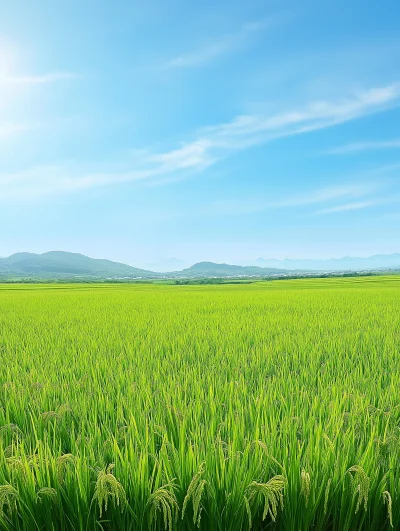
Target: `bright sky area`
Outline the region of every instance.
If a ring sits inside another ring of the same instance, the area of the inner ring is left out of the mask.
[[[173,0],[126,1],[72,0],[2,1],[0,24],[0,257],[19,251],[65,250],[116,260],[141,267],[171,269],[203,260],[249,264],[257,258],[321,258],[399,252],[400,200],[400,1],[306,1],[230,0],[192,2]]]

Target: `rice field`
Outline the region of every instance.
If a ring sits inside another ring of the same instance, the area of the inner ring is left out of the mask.
[[[400,276],[264,282],[242,285],[198,286],[139,285],[0,285],[0,530],[180,530],[199,529],[215,531],[272,529],[289,531],[318,530],[342,531],[400,529]]]

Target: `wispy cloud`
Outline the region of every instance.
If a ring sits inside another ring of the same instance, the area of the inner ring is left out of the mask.
[[[321,204],[328,204],[338,200],[348,200],[365,197],[377,191],[379,187],[375,182],[364,182],[360,183],[347,184],[310,189],[294,195],[288,195],[282,198],[265,199],[261,198],[243,198],[239,200],[231,200],[217,201],[211,204],[208,208],[208,213],[215,214],[222,214],[227,215],[232,214],[255,213],[269,210],[290,208],[295,207],[304,207]],[[351,203],[354,204],[362,204],[360,203]]]
[[[157,164],[167,172],[169,171],[174,172],[178,170],[194,168],[203,169],[213,164],[215,160],[208,151],[212,144],[206,139],[200,139],[180,148],[165,153],[149,156],[148,161]]]
[[[388,86],[369,89],[337,101],[315,101],[308,104],[272,115],[242,115],[235,118],[230,122],[206,128],[200,131],[195,139],[170,153],[159,155],[154,157],[164,161],[169,158],[179,162],[179,168],[188,167],[201,169],[212,164],[234,152],[277,139],[316,131],[344,123],[371,114],[389,109],[399,104],[400,100],[400,83],[394,83]]]
[[[400,98],[400,83],[394,83],[387,86],[370,89],[336,101],[317,101],[272,115],[248,115],[235,117],[232,121],[200,130],[191,141],[169,151],[138,156],[130,171],[122,172],[80,172],[67,167],[35,168],[12,175],[0,175],[0,184],[7,184],[8,189],[6,193],[18,196],[25,190],[28,194],[39,195],[54,193],[63,193],[98,186],[110,185],[130,181],[157,180],[161,182],[202,171],[235,152],[255,145],[269,142],[281,138],[317,131],[340,124],[374,113],[380,112],[398,105]],[[309,203],[321,201],[321,197],[307,196],[301,200]],[[320,192],[341,197],[342,192],[336,189]],[[287,198],[284,205],[293,206],[294,198]]]
[[[256,115],[239,116],[229,123],[213,127],[208,130],[214,144],[224,146],[238,146],[245,139],[247,143],[257,143],[267,138],[276,138],[319,130],[349,121],[370,114],[391,108],[400,103],[400,83],[394,83],[384,87],[374,88],[354,94],[349,97],[335,101],[314,101],[304,106],[270,116]]]
[[[129,171],[83,172],[70,165],[38,166],[23,171],[11,173],[0,173],[0,199],[20,199],[31,198],[55,194],[62,194],[75,192],[96,187],[115,185],[127,182],[142,181],[154,182],[158,179],[162,179],[186,171],[203,169],[212,162],[202,158],[201,150],[197,153],[195,148],[189,148],[156,155],[147,155],[137,162],[137,167]]]
[[[29,198],[54,194],[60,194],[74,192],[90,188],[121,183],[129,181],[138,181],[155,177],[160,174],[161,168],[137,170],[128,172],[90,172],[84,173],[78,172],[73,168],[68,165],[57,165],[53,166],[40,166],[31,168],[23,171],[5,174],[0,174],[0,199],[14,198]]]
[[[66,80],[74,79],[80,76],[76,74],[71,72],[51,72],[47,73],[38,75],[28,75],[20,76],[12,75],[0,74],[0,85],[17,85],[24,86],[39,85],[57,82],[59,81]]]
[[[371,201],[353,202],[348,203],[328,208],[322,209],[314,213],[313,215],[324,215],[357,210],[364,209],[370,207],[375,206],[380,202],[372,200]]]
[[[323,203],[339,199],[348,198],[355,198],[367,195],[376,191],[377,187],[376,183],[371,182],[369,183],[364,182],[357,184],[349,184],[334,186],[330,186],[314,190],[295,196],[290,196],[287,198],[278,202],[273,203],[274,206],[279,207],[284,207],[308,205]]]
[[[213,61],[219,57],[232,52],[247,45],[251,39],[263,30],[271,26],[278,19],[272,18],[267,20],[251,22],[244,25],[237,31],[229,34],[224,35],[212,41],[207,42],[202,46],[190,52],[184,53],[169,60],[162,66],[166,69],[179,69],[190,68],[204,65]]]
[[[390,149],[396,149],[400,148],[400,139],[393,139],[395,140],[379,141],[366,141],[350,143],[335,147],[327,150],[323,152],[324,154],[333,155],[349,154],[354,153],[365,151],[370,151]]]

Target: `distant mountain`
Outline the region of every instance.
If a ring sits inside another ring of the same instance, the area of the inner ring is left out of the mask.
[[[81,254],[58,251],[53,251],[42,254],[26,253],[18,253],[6,258],[0,258],[0,280],[64,280],[68,279],[80,281],[90,280],[119,279],[178,279],[244,277],[260,277],[287,276],[293,273],[300,276],[306,275],[313,271],[323,272],[336,271],[356,271],[386,269],[400,269],[400,254],[386,255],[377,255],[367,258],[357,258],[347,257],[339,259],[325,260],[265,260],[261,258],[257,259],[257,265],[242,266],[207,262],[199,262],[188,268],[167,273],[156,272],[137,268],[124,264],[103,259],[93,259]]]
[[[254,276],[266,276],[279,273],[285,273],[285,271],[275,268],[263,268],[255,266],[239,266],[206,262],[201,262],[183,270],[167,273],[158,273],[103,259],[93,259],[81,254],[58,251],[52,251],[43,254],[25,253],[18,253],[6,258],[0,258],[0,279],[21,279],[44,280],[69,279],[80,280],[113,279],[158,278],[184,278]]]
[[[286,259],[282,260],[258,258],[254,263],[258,266],[263,267],[270,267],[283,268],[287,270],[294,270],[298,269],[312,271],[337,271],[360,270],[387,269],[400,269],[400,253],[395,254],[385,254],[375,255],[368,257],[345,257],[337,259],[318,260],[308,259]]]
[[[224,264],[220,264],[211,262],[200,262],[180,272],[181,277],[217,277],[250,276],[267,276],[273,274],[285,273],[285,270],[276,268],[265,268],[254,266],[240,266]]]
[[[155,275],[152,272],[140,269],[123,264],[103,259],[96,259],[90,258],[81,254],[58,251],[52,251],[43,254],[25,253],[17,253],[7,258],[0,258],[0,278],[6,278],[59,279],[76,277],[81,278],[93,279],[116,278],[125,278],[150,277]]]

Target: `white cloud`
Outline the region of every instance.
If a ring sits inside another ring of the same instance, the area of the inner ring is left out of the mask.
[[[307,205],[326,202],[342,198],[357,197],[363,196],[375,191],[376,187],[375,183],[363,183],[361,184],[354,184],[335,186],[331,186],[315,190],[311,192],[293,197],[290,197],[275,204],[276,206],[285,207]]]
[[[386,87],[374,88],[335,102],[325,101],[316,101],[299,108],[269,116],[259,115],[244,115],[236,117],[230,122],[209,127],[200,131],[196,139],[171,152],[153,156],[153,161],[161,162],[164,166],[172,171],[187,167],[200,169],[214,163],[228,155],[232,152],[245,149],[255,145],[281,138],[323,129],[371,114],[389,109],[398,104],[400,100],[400,83],[394,83]]]
[[[157,176],[159,172],[157,168],[116,173],[98,172],[80,174],[74,169],[67,166],[56,165],[54,166],[40,166],[17,172],[5,174],[0,174],[0,199],[11,198],[29,198],[53,194],[62,194],[100,186],[110,185],[129,181],[142,180]]]
[[[331,149],[324,151],[325,154],[338,155],[343,154],[347,154],[365,151],[369,151],[400,148],[400,139],[393,139],[395,140],[381,141],[368,141],[356,142],[347,144],[340,146],[335,147]]]
[[[250,198],[238,200],[228,200],[215,202],[208,208],[208,213],[229,215],[230,214],[235,214],[252,213],[276,209],[307,206],[319,204],[329,203],[333,201],[343,199],[347,200],[364,197],[376,192],[378,185],[372,182],[364,183],[349,184],[319,188],[302,192],[302,193],[281,198],[272,199]]]
[[[314,101],[302,107],[270,116],[256,115],[250,115],[240,116],[228,123],[209,128],[208,133],[216,146],[226,147],[238,145],[238,140],[254,143],[258,143],[266,138],[270,139],[293,135],[322,129],[370,114],[391,108],[400,102],[400,83],[394,83],[385,87],[375,88],[354,94],[350,97],[336,101]]]
[[[238,116],[230,122],[202,129],[191,141],[169,151],[159,153],[139,155],[130,171],[122,172],[90,172],[78,171],[62,166],[55,168],[33,168],[16,174],[0,175],[0,184],[7,184],[8,190],[2,190],[3,197],[12,195],[18,197],[24,194],[42,195],[52,193],[64,193],[91,187],[109,185],[127,181],[146,180],[169,181],[209,167],[234,152],[277,139],[323,129],[374,113],[389,109],[397,105],[400,99],[400,83],[394,83],[385,87],[375,88],[335,101],[317,101],[272,115],[254,115]],[[308,196],[300,200],[309,203],[321,201],[320,197]],[[342,192],[339,188],[324,192],[341,198]],[[288,198],[282,206],[290,206],[296,204],[293,198]]]
[[[221,56],[232,52],[245,46],[251,38],[274,23],[275,19],[266,20],[251,22],[244,25],[236,32],[230,33],[218,38],[213,41],[207,43],[195,50],[175,57],[168,61],[162,66],[166,69],[179,69],[190,68],[203,65],[211,62]]]
[[[314,101],[304,106],[281,112],[274,115],[242,115],[235,118],[230,122],[205,128],[199,132],[197,138],[176,150],[153,157],[153,160],[161,162],[172,171],[186,167],[193,169],[201,169],[210,165],[225,157],[231,153],[280,138],[306,133],[323,129],[347,122],[370,114],[379,112],[392,108],[400,102],[400,83],[394,83],[385,87],[374,88],[355,94],[350,97],[336,101]]]
[[[209,142],[205,139],[201,139],[192,143],[166,153],[154,155],[149,159],[154,162],[160,164],[167,172],[169,169],[173,172],[180,169],[201,168],[205,168],[214,163],[214,159],[212,159],[208,153],[208,151],[211,146]]]
[[[364,201],[362,202],[353,202],[340,205],[320,210],[314,213],[314,215],[323,215],[342,212],[358,210],[377,205],[379,201]]]

